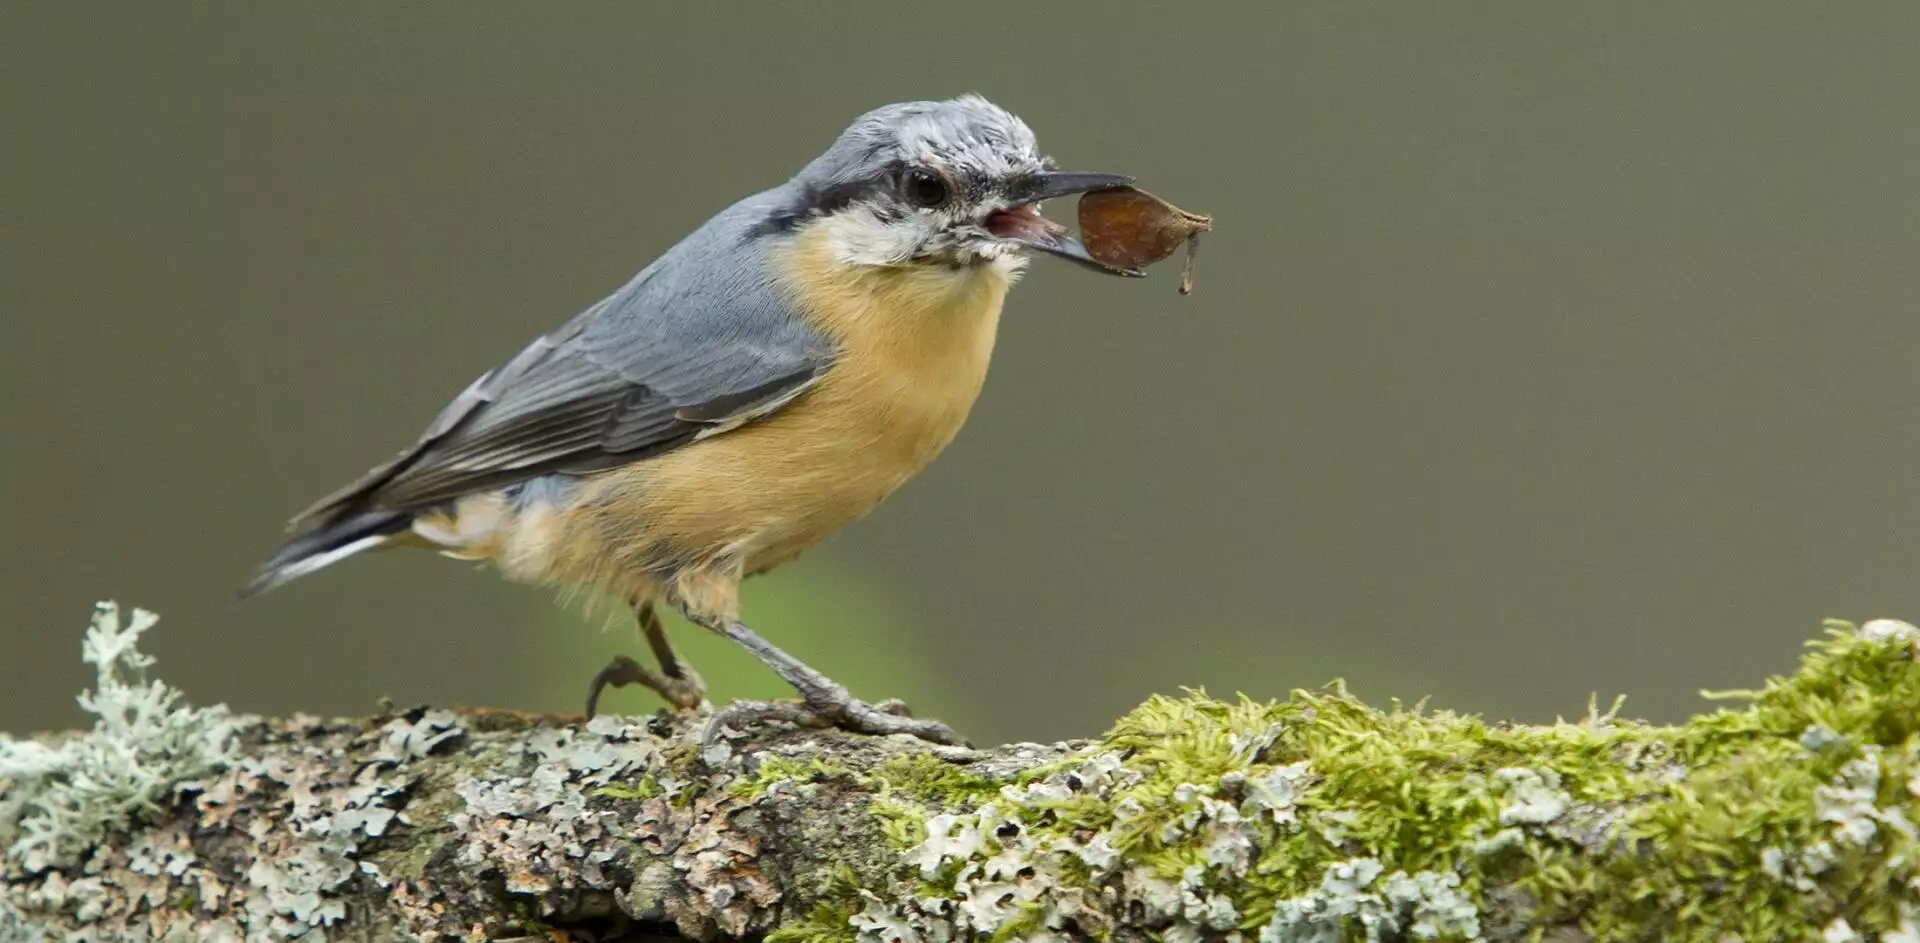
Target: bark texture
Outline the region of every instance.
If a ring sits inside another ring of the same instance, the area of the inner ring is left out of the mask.
[[[1577,723],[1518,727],[1440,712],[1368,708],[1336,687],[1268,703],[1154,698],[1096,740],[972,750],[776,725],[742,732],[702,750],[698,714],[598,720],[420,709],[377,718],[264,720],[182,708],[74,734],[0,742],[0,843],[9,847],[0,899],[0,940],[552,940],[729,939],[915,941],[1018,939],[1342,941],[1347,940],[1918,940],[1914,814],[1920,814],[1920,674],[1910,625],[1877,621],[1859,630],[1838,624],[1795,673],[1677,728],[1642,725],[1595,711]],[[137,773],[180,758],[182,729],[221,741],[156,787]],[[141,739],[164,727],[171,738],[158,750]]]

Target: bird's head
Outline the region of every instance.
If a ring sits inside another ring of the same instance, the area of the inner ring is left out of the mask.
[[[1041,201],[1129,183],[1131,178],[1105,173],[1061,172],[1039,151],[1033,133],[1021,119],[979,96],[969,95],[949,100],[898,103],[879,108],[856,119],[824,154],[812,161],[788,185],[794,196],[780,221],[787,228],[822,226],[842,264],[874,266],[935,265],[948,267],[1019,266],[1026,250],[1037,249],[1114,274],[1129,274],[1095,263],[1067,228],[1040,215]]]

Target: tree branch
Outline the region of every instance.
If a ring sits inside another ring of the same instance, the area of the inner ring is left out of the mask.
[[[1352,940],[1920,940],[1920,846],[1912,823],[1920,801],[1920,677],[1910,625],[1834,626],[1794,674],[1677,728],[1650,726],[1599,713],[1550,727],[1491,724],[1445,712],[1368,708],[1335,687],[1270,703],[1154,698],[1097,740],[976,751],[782,726],[750,731],[701,751],[698,716],[577,719],[423,709],[363,720],[264,720],[180,707],[173,692],[136,676],[147,665],[115,610],[103,609],[87,648],[102,677],[88,704],[101,718],[90,733],[0,741],[0,840],[7,848],[0,939],[337,940],[627,940],[655,938],[912,941],[973,939]]]

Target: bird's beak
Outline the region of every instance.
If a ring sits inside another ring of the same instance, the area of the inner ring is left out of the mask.
[[[1047,172],[1024,177],[1008,188],[1013,204],[991,214],[985,225],[994,236],[1044,251],[1108,274],[1136,277],[1145,274],[1137,269],[1109,266],[1094,259],[1068,228],[1040,215],[1038,204],[1047,199],[1132,184],[1132,178],[1113,174],[1078,172]]]

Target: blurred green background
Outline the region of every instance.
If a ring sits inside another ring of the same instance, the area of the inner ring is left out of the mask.
[[[585,618],[532,590],[423,553],[361,559],[241,606],[230,601],[289,513],[399,448],[468,380],[611,289],[718,208],[790,175],[860,112],[888,101],[978,90],[1023,115],[1066,167],[1118,171],[1218,222],[1190,299],[1174,295],[1174,264],[1137,283],[1038,261],[1010,304],[993,373],[969,426],[940,462],[866,521],[746,592],[751,623],[871,699],[899,695],[984,741],[1092,734],[1148,694],[1190,685],[1267,697],[1343,675],[1357,692],[1535,721],[1583,710],[1589,692],[1629,694],[1628,712],[1667,720],[1698,708],[1697,689],[1743,685],[1789,666],[1822,617],[1919,616],[1920,220],[1920,3],[1123,4],[1074,1],[1040,5],[356,4],[0,4],[0,540],[0,730],[74,724],[80,630],[95,598],[157,609],[159,672],[198,700],[265,712],[361,712],[383,694],[402,702],[574,709],[607,653],[638,648],[629,621]],[[672,625],[719,695],[777,694],[780,686],[747,658]],[[625,691],[616,709],[653,710],[651,696]]]

